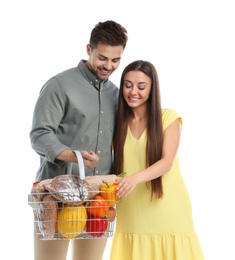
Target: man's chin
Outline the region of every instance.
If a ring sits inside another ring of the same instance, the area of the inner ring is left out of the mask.
[[[103,81],[107,80],[109,78],[110,74],[106,75],[99,75],[101,74],[98,75],[100,80]]]

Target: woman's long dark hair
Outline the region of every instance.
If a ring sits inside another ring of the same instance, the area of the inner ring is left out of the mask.
[[[148,167],[153,164],[157,161],[161,159],[162,153],[163,138],[162,115],[161,103],[160,90],[158,76],[156,69],[151,63],[147,61],[138,60],[129,64],[124,70],[121,77],[120,83],[120,87],[118,107],[118,113],[117,111],[113,146],[114,144],[114,172],[117,174],[123,172],[123,166],[124,160],[123,155],[124,145],[127,133],[128,125],[128,118],[132,115],[132,111],[127,104],[123,96],[123,92],[124,78],[125,74],[130,71],[141,71],[147,75],[151,80],[152,84],[149,98],[147,102],[147,138],[146,155],[147,161],[146,163]],[[162,179],[163,178],[159,177],[151,181],[151,199],[155,193],[155,198],[161,198],[163,195]]]

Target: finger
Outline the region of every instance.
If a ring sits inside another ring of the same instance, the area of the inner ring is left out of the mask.
[[[125,195],[127,189],[128,188],[124,186],[126,185],[121,185],[118,187],[117,185],[117,196],[119,196],[120,197]]]

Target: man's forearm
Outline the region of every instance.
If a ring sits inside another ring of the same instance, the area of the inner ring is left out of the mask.
[[[65,150],[59,154],[56,158],[56,159],[67,162],[71,162],[75,163],[79,162],[77,160],[76,154],[71,150]]]

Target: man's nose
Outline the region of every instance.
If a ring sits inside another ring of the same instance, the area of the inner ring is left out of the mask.
[[[112,66],[112,62],[108,60],[105,62],[105,67],[107,70],[111,70]]]

